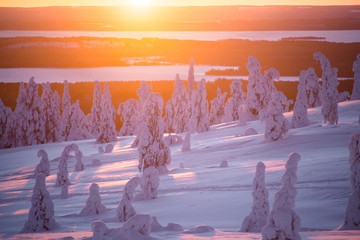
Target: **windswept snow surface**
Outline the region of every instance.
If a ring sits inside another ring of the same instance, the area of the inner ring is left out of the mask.
[[[332,231],[342,224],[346,206],[350,191],[348,159],[348,144],[350,135],[356,131],[360,131],[358,120],[360,109],[360,100],[348,102],[339,103],[339,124],[334,126],[324,125],[320,108],[308,108],[308,115],[310,125],[304,128],[290,129],[285,138],[275,142],[264,142],[264,124],[259,121],[248,122],[245,126],[237,126],[237,122],[233,122],[212,126],[208,132],[192,135],[190,152],[181,152],[181,145],[170,146],[172,162],[168,167],[169,173],[161,176],[157,199],[131,202],[136,212],[154,215],[162,225],[173,222],[179,224],[185,229],[190,229],[198,225],[209,225],[217,231],[199,234],[190,234],[171,232],[154,232],[149,235],[154,239],[261,239],[261,235],[254,233],[239,233],[241,224],[250,211],[252,204],[252,183],[257,162],[262,161],[266,166],[266,187],[269,192],[269,205],[273,203],[274,195],[281,187],[280,179],[284,172],[284,166],[290,152],[298,152],[303,158],[298,164],[296,188],[298,192],[295,202],[295,210],[301,219],[301,239],[360,239],[360,231]],[[74,172],[76,157],[71,154],[68,160],[69,178],[70,182],[68,199],[60,199],[61,188],[54,188],[59,157],[65,146],[74,142],[53,143],[0,150],[0,238],[29,239],[88,238],[92,236],[91,225],[92,220],[103,220],[109,228],[117,228],[123,225],[116,219],[116,210],[123,193],[124,186],[132,177],[140,176],[138,169],[137,150],[130,146],[136,136],[117,137],[112,153],[99,153],[98,148],[107,144],[96,144],[95,139],[75,141],[83,155],[82,159],[86,167],[84,171]],[[50,162],[50,175],[46,179],[47,188],[53,200],[56,221],[61,227],[49,233],[35,234],[19,234],[27,218],[35,179],[30,178],[39,160],[36,153],[41,149],[45,149],[48,154]],[[93,183],[99,184],[102,201],[108,211],[98,215],[80,217],[79,213],[88,197],[89,186]],[[245,130],[252,127],[260,134],[244,136]],[[224,160],[228,161],[229,167],[220,169],[219,164]],[[94,167],[90,164],[97,158],[103,165]],[[291,120],[292,112],[284,114],[285,118]],[[184,165],[183,169],[178,168],[180,163]],[[138,186],[134,194],[141,191]]]

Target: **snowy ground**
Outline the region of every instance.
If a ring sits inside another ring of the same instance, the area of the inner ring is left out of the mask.
[[[238,233],[244,218],[249,214],[252,203],[252,182],[257,162],[262,160],[266,166],[266,185],[269,191],[270,207],[272,204],[274,194],[280,187],[280,178],[284,171],[284,165],[289,154],[294,151],[300,153],[302,158],[298,165],[298,191],[295,210],[302,220],[302,230],[301,235],[303,239],[360,239],[360,231],[333,231],[342,224],[348,197],[350,193],[348,155],[347,143],[352,132],[360,131],[358,120],[360,109],[360,101],[339,103],[339,124],[335,126],[323,125],[320,108],[309,109],[308,114],[311,125],[305,128],[291,129],[285,139],[270,143],[264,143],[264,124],[256,120],[244,126],[237,126],[235,122],[213,126],[209,132],[192,135],[191,139],[192,151],[185,153],[181,153],[181,145],[171,146],[172,158],[169,174],[161,176],[158,198],[153,200],[132,202],[134,207],[138,213],[147,213],[158,218],[162,225],[172,222],[181,224],[186,230],[202,223],[216,228],[216,233],[192,235],[181,233],[163,232],[151,233],[152,239],[262,239],[260,234]],[[100,154],[94,140],[79,141],[75,142],[84,154],[83,160],[87,169],[82,172],[74,172],[75,157],[69,158],[69,177],[72,184],[69,188],[69,199],[60,199],[61,188],[54,188],[58,163],[57,159],[65,146],[72,142],[66,142],[0,150],[0,237],[18,239],[53,239],[71,237],[66,239],[91,237],[90,226],[93,219],[101,219],[111,228],[122,226],[116,219],[116,209],[121,198],[124,185],[131,177],[139,175],[137,168],[137,151],[130,146],[135,137],[119,137],[112,153]],[[29,178],[38,162],[37,153],[39,149],[46,149],[51,161],[51,174],[46,180],[47,187],[53,199],[55,207],[55,217],[61,228],[47,234],[18,234],[27,219],[34,180]],[[93,217],[82,217],[78,216],[88,197],[89,187],[93,182],[98,183],[103,203],[109,211]],[[251,136],[242,136],[248,127],[255,128],[260,134]],[[91,167],[92,159],[99,159],[103,164],[98,167]],[[228,160],[229,168],[219,168],[221,160]],[[292,112],[284,114],[290,119]],[[184,165],[184,169],[179,168],[180,163]]]

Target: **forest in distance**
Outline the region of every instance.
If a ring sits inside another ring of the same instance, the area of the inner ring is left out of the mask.
[[[119,105],[129,99],[137,99],[136,90],[140,87],[141,81],[131,81],[117,82],[99,82],[102,89],[105,83],[109,85],[112,103],[117,110]],[[69,91],[71,98],[71,104],[75,103],[78,99],[80,107],[85,114],[90,114],[93,101],[95,82],[78,82],[74,83],[69,83]],[[0,96],[5,106],[10,107],[14,112],[16,105],[17,99],[19,91],[20,83],[8,83],[0,82]],[[220,87],[222,93],[226,92],[228,93],[226,99],[230,97],[230,85],[233,80],[225,79],[218,79],[213,82],[206,82],[207,100],[209,102],[217,96],[217,87]],[[151,84],[153,92],[158,92],[162,96],[165,103],[163,113],[165,113],[165,106],[169,99],[171,99],[174,89],[174,80],[168,81],[147,81],[147,84]],[[290,81],[274,81],[274,84],[277,90],[283,92],[287,98],[295,103],[297,91],[298,82]],[[338,90],[339,93],[347,91],[351,96],[354,82],[353,79],[339,81]],[[52,91],[57,91],[61,98],[62,98],[64,87],[64,83],[50,83]],[[117,116],[115,121],[117,130],[120,130],[122,123]],[[246,94],[248,81],[242,80],[242,89]],[[42,85],[39,83],[39,97],[42,93]],[[183,81],[184,86],[187,87],[188,83],[187,81]],[[295,106],[291,103],[290,110]],[[195,82],[195,88],[197,88],[197,82]],[[26,81],[24,86],[27,86]]]
[[[14,38],[0,38],[0,68],[73,68],[119,66],[129,66],[124,58],[158,56],[164,62],[171,64],[188,64],[190,58],[194,57],[196,65],[233,66],[240,66],[238,75],[248,75],[246,64],[249,56],[256,56],[262,64],[262,71],[272,67],[278,70],[282,76],[298,76],[301,70],[313,66],[317,74],[321,74],[320,65],[313,60],[313,53],[319,51],[325,54],[338,70],[338,77],[353,78],[352,65],[360,48],[360,43],[340,43],[317,41],[293,41],[289,40],[275,41],[254,41],[235,39],[215,41],[176,40],[152,38],[144,38],[139,40],[133,39],[100,38],[82,37],[60,38],[30,37],[16,37]],[[145,62],[140,62],[136,65],[149,65]]]

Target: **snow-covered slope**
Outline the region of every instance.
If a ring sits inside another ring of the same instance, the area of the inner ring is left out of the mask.
[[[157,239],[200,239],[204,236],[219,239],[227,238],[256,239],[262,238],[260,234],[238,233],[244,218],[250,213],[252,204],[252,181],[254,177],[256,164],[261,161],[266,165],[265,180],[269,195],[270,206],[272,206],[274,194],[281,186],[280,181],[289,152],[298,152],[301,156],[297,173],[298,178],[295,210],[302,220],[302,239],[360,239],[360,233],[356,231],[337,232],[333,230],[342,224],[348,197],[350,193],[348,156],[348,143],[351,133],[360,130],[358,121],[360,109],[360,101],[339,103],[339,124],[334,126],[324,125],[320,108],[308,109],[309,126],[290,130],[284,139],[274,142],[264,142],[264,124],[259,121],[250,122],[243,126],[239,126],[234,122],[212,126],[209,132],[191,135],[191,152],[181,152],[181,145],[171,146],[172,163],[168,167],[170,171],[168,175],[161,175],[157,199],[131,202],[137,213],[146,213],[156,217],[162,225],[172,222],[181,224],[185,230],[200,224],[213,226],[218,231],[202,235],[192,235],[181,233],[159,232],[150,235]],[[111,228],[122,226],[116,217],[116,209],[121,199],[124,186],[129,179],[135,176],[140,176],[138,171],[137,150],[129,146],[136,137],[119,137],[111,153],[99,153],[98,148],[107,144],[96,144],[94,139],[75,142],[83,154],[83,161],[86,167],[86,171],[74,172],[76,158],[72,154],[69,159],[69,198],[60,199],[61,188],[55,187],[58,159],[65,146],[74,142],[63,142],[0,150],[0,233],[0,237],[13,237],[18,239],[31,238],[35,235],[18,235],[19,231],[23,228],[30,206],[30,201],[35,181],[31,176],[40,159],[36,156],[39,150],[43,149],[49,154],[51,175],[46,178],[46,184],[54,204],[56,221],[61,227],[50,234],[37,234],[35,238],[63,238],[69,236],[80,238],[93,236],[90,229],[92,220],[101,219]],[[104,213],[93,216],[78,216],[84,206],[92,183],[99,184],[102,203],[108,210]],[[254,128],[260,134],[244,137],[245,130],[250,127]],[[222,168],[218,167],[223,160],[228,161],[230,167]],[[93,166],[92,161],[96,159],[102,162],[102,166]],[[283,114],[290,121],[292,112]],[[182,162],[184,168],[179,167]]]

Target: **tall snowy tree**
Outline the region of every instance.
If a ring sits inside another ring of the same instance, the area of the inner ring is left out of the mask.
[[[261,110],[266,108],[268,104],[272,94],[275,91],[273,85],[273,79],[279,78],[278,72],[274,69],[269,69],[265,74],[266,78],[260,73],[261,67],[259,61],[255,57],[249,56],[248,61],[247,68],[249,72],[248,84],[247,89],[247,95],[245,103],[245,119],[249,121],[253,120],[258,119],[258,115]]]
[[[44,176],[49,176],[50,174],[50,163],[48,158],[48,154],[42,149],[38,151],[37,156],[40,157],[41,157],[40,163],[36,166],[34,173],[34,177],[36,177],[37,174],[42,173],[46,175]]]
[[[194,129],[199,133],[204,132],[209,130],[209,124],[210,126],[209,117],[209,111],[208,102],[206,98],[207,93],[206,90],[205,79],[202,79],[198,84],[198,89],[194,90],[192,96],[192,102],[191,106],[192,111],[191,118],[193,118],[193,120],[188,122],[191,122],[195,125],[189,128]]]
[[[239,108],[241,104],[244,104],[245,98],[245,94],[242,89],[242,83],[240,79],[236,79],[231,83],[230,88],[230,94],[233,96],[228,99],[227,105],[228,103],[225,119],[228,121],[226,122],[239,120],[240,117],[239,112]],[[231,116],[228,115],[231,114]]]
[[[225,101],[227,93],[226,92],[222,94],[221,91],[220,87],[218,87],[217,90],[217,95],[214,99],[210,101],[211,105],[210,116],[210,125],[214,125],[219,124],[222,122],[222,118],[224,117],[225,113]]]
[[[282,186],[280,190],[276,193],[273,205],[267,221],[267,225],[262,229],[262,239],[265,240],[283,239],[300,240],[301,238],[299,234],[301,223],[301,218],[297,215],[293,209],[295,206],[295,198],[297,194],[296,190],[295,185],[297,181],[297,164],[301,157],[298,153],[291,153],[287,162],[285,166],[285,172],[281,179]]]
[[[307,71],[303,70],[304,71],[301,71],[299,80],[298,89],[296,100],[291,121],[291,127],[293,128],[297,128],[306,126],[310,123],[307,117],[307,111],[308,107],[306,95],[306,81]]]
[[[308,105],[308,107],[317,107],[322,105],[321,97],[321,86],[319,82],[319,79],[315,72],[314,68],[310,67],[309,67],[307,71],[305,80],[306,92],[306,97]]]
[[[43,92],[41,97],[42,103],[42,112],[44,116],[44,134],[45,132],[44,141],[46,143],[51,142],[55,142],[61,140],[61,125],[60,102],[60,98],[57,92],[54,93],[51,89],[49,81],[46,83],[42,84],[43,88]]]
[[[261,162],[259,162],[256,167],[256,172],[255,177],[253,181],[253,190],[252,194],[253,198],[253,204],[252,209],[250,213],[244,220],[242,224],[241,231],[244,232],[261,232],[262,228],[266,225],[269,212],[268,192],[265,186],[265,165]]]
[[[260,115],[260,119],[265,122],[265,132],[264,136],[267,141],[276,141],[288,132],[290,125],[289,121],[284,117],[283,112],[283,108],[281,102],[283,103],[286,102],[286,98],[282,92],[277,91],[273,93],[269,104],[266,109],[261,110]]]
[[[59,161],[57,177],[55,184],[55,187],[61,187],[65,185],[69,185],[71,184],[68,178],[68,160],[70,152],[71,151],[73,151],[74,147],[74,146],[72,143],[71,145],[67,145],[64,149],[59,159]]]
[[[40,173],[36,175],[36,180],[31,200],[31,206],[29,211],[28,218],[21,232],[40,232],[49,231],[57,228],[60,226],[56,222],[54,216],[55,214],[54,209],[54,205],[51,199],[51,197],[46,187],[45,180],[46,177],[45,174]]]
[[[100,202],[102,202],[101,197],[99,192],[99,188],[98,184],[94,183],[89,187],[89,196],[86,202],[86,206],[81,210],[80,215],[81,216],[89,216],[93,215],[100,214],[106,211],[106,207]]]
[[[195,84],[194,66],[194,58],[192,57],[191,59],[189,68],[188,73],[188,89],[190,93],[190,96],[193,90],[194,90]]]
[[[82,157],[83,155],[82,153],[79,149],[75,151],[76,162],[74,171],[76,172],[80,171],[84,171],[85,170],[85,166],[82,161]]]
[[[138,118],[139,112],[138,114],[139,105],[137,100],[135,99],[130,99],[125,102],[126,103],[121,103],[118,108],[117,113],[119,115],[121,115],[121,119],[120,119],[123,123],[122,127],[120,130],[120,135],[123,136],[130,136],[136,134],[136,130],[138,123]]]
[[[101,113],[101,107],[102,91],[100,85],[98,81],[95,81],[94,93],[93,100],[93,104],[91,110],[91,133],[94,137],[98,137],[98,136],[100,133]]]
[[[320,61],[322,70],[322,102],[323,106],[322,107],[322,111],[324,122],[333,125],[338,123],[338,98],[339,94],[337,88],[338,84],[337,75],[337,68],[332,68],[329,60],[320,52],[316,52],[314,55],[314,59]]]
[[[162,96],[158,93],[152,93],[148,98],[144,106],[143,110],[143,114],[145,122],[143,127],[138,148],[139,156],[139,169],[142,173],[147,167],[153,166],[159,170],[159,172],[166,172],[167,170],[166,166],[170,164],[171,160],[169,148],[166,145],[163,140],[164,127],[162,115],[163,101]]]
[[[168,102],[166,106],[165,127],[166,131],[171,132],[181,133],[185,131],[186,124],[189,117],[188,105],[189,99],[186,90],[185,86],[180,78],[179,74],[177,74],[175,80],[174,86],[174,90],[171,98]]]
[[[122,222],[129,220],[128,219],[136,214],[136,212],[132,205],[131,206],[131,202],[133,199],[133,194],[136,187],[140,184],[141,180],[141,178],[137,177],[133,177],[135,178],[130,179],[125,185],[122,198],[117,209],[116,213],[117,217],[121,223]]]
[[[352,70],[354,73],[354,81],[352,93],[351,98],[351,100],[360,100],[360,53],[358,54],[357,55],[357,59],[358,60],[354,61]]]
[[[349,146],[348,144],[349,152],[350,178],[351,194],[348,200],[348,203],[345,211],[344,222],[339,229],[342,230],[360,230],[360,132],[354,132],[350,137]]]
[[[10,121],[10,115],[14,114],[13,113],[11,109],[11,108],[5,106],[0,97],[0,148],[4,148],[6,144],[6,140],[4,138],[8,121]]]
[[[64,138],[65,141],[67,141],[70,133],[71,123],[71,102],[70,97],[68,83],[66,79],[64,82],[64,88],[62,100],[62,134]]]
[[[103,96],[102,97],[102,110],[101,117],[100,134],[97,139],[97,143],[102,143],[115,141],[116,139],[117,134],[115,124],[115,109],[111,102],[111,95],[110,93],[108,83],[103,86],[105,87]]]
[[[84,123],[85,115],[81,109],[79,104],[79,100],[78,100],[71,106],[70,123],[70,129],[67,138],[68,141],[82,140],[87,138],[89,134],[84,126]]]

